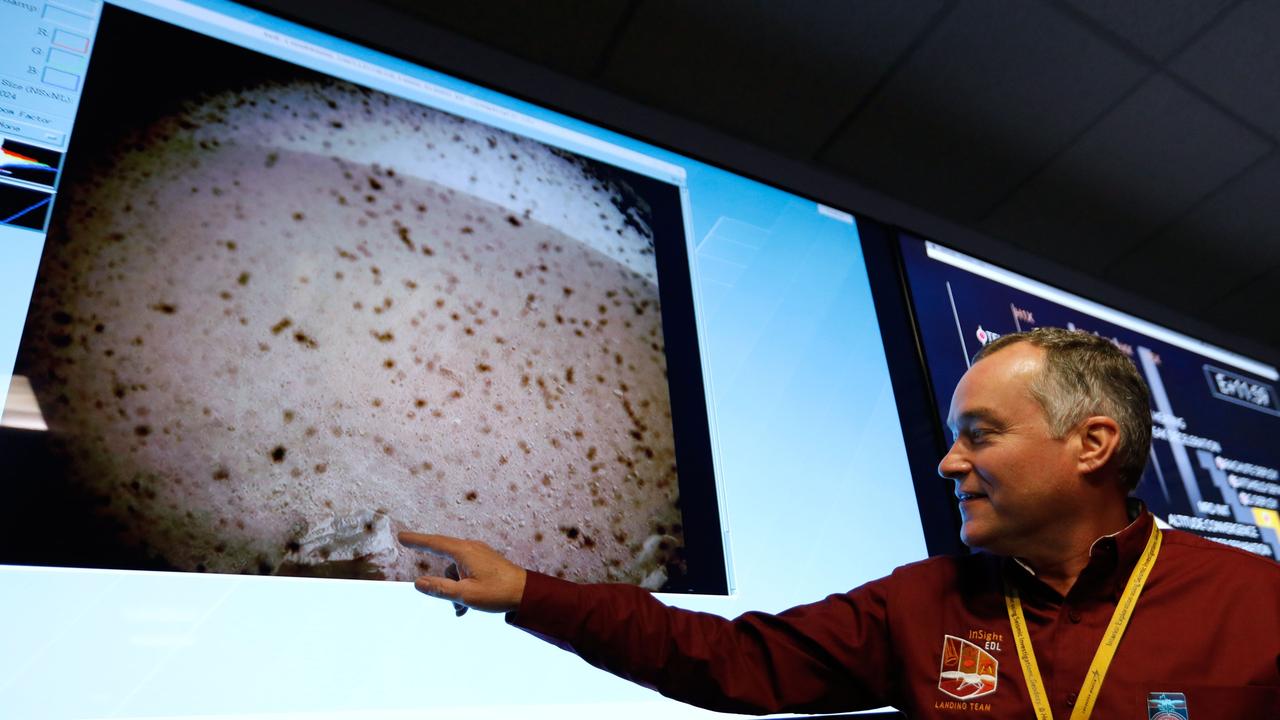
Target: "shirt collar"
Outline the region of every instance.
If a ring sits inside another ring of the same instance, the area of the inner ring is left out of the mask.
[[[1090,560],[1077,583],[1089,576],[1088,583],[1118,596],[1146,546],[1155,519],[1142,501],[1135,498],[1127,498],[1127,510],[1131,523],[1119,532],[1099,537],[1090,546]],[[1036,572],[1019,557],[1010,558],[1031,577],[1036,577]]]
[[[1122,570],[1127,578],[1128,571],[1136,564],[1139,557],[1145,548],[1154,519],[1140,499],[1130,498],[1128,504],[1130,524],[1118,532],[1100,537],[1090,547],[1091,566],[1098,558],[1114,559],[1118,570]]]

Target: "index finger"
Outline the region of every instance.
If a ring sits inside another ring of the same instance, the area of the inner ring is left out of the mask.
[[[434,554],[455,558],[460,554],[465,552],[466,541],[450,536],[402,531],[397,534],[397,539],[402,545],[417,549],[425,550]]]

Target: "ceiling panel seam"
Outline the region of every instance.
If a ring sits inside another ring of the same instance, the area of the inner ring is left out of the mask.
[[[1076,21],[1104,41],[1130,56],[1134,60],[1154,70],[1161,71],[1181,88],[1191,93],[1198,99],[1210,105],[1257,135],[1266,142],[1272,143],[1276,140],[1269,132],[1224,105],[1175,71],[1171,66],[1172,62],[1207,33],[1217,26],[1241,4],[1244,0],[1235,0],[1222,8],[1184,42],[1169,54],[1167,60],[1163,61],[1148,54],[1092,17],[1063,0],[1045,0],[1053,7]]]
[[[978,226],[987,221],[1004,205],[1022,189],[1037,178],[1074,147],[1090,132],[1109,116],[1122,104],[1129,99],[1145,84],[1157,76],[1158,71],[1151,71],[1141,76],[1130,86],[1049,154],[1041,162],[1014,184],[982,213],[978,215],[973,225]]]
[[[1231,109],[1203,90],[1196,84],[1180,75],[1172,66],[1173,62],[1208,33],[1220,24],[1242,4],[1245,0],[1235,0],[1226,5],[1184,43],[1169,55],[1164,67],[1166,75],[1181,87],[1203,101],[1218,109],[1222,113],[1256,134],[1274,149],[1277,138],[1266,129],[1255,124],[1247,118]]]
[[[1167,65],[1196,43],[1205,35],[1224,21],[1245,0],[1234,0],[1224,5],[1214,16],[1207,21],[1183,43],[1168,53],[1165,63]]]
[[[1278,140],[1268,130],[1260,126],[1223,104],[1196,85],[1169,68],[1165,73],[1168,78],[1181,88],[1255,135],[1262,141],[1270,146],[1274,146]]]
[[[620,42],[630,25],[643,0],[630,0],[612,29],[608,40],[590,76],[595,82],[599,80],[613,60]]]
[[[841,135],[845,133],[858,117],[883,90],[905,65],[921,46],[930,38],[941,24],[954,10],[959,0],[947,0],[946,4],[940,7],[880,77],[836,126],[811,155],[810,159],[819,163]]]
[[[984,223],[1021,190],[1049,168],[1141,87],[1160,73],[1176,85],[1258,137],[1268,148],[1268,153],[1276,147],[1276,140],[1269,133],[1223,105],[1175,73],[1162,62],[1146,53],[1093,18],[1063,0],[1046,0],[1047,4],[1079,24],[1102,41],[1111,45],[1151,71],[1140,79],[1109,106],[1105,108],[1077,133],[1072,136],[982,213],[974,225]],[[1224,19],[1242,0],[1237,0],[1222,9],[1185,43],[1169,55],[1170,60],[1176,57],[1206,32]]]
[[[1121,251],[1102,271],[1101,275],[1108,275],[1114,267],[1136,254],[1148,248],[1151,244],[1160,240],[1162,236],[1176,227],[1222,194],[1241,182],[1256,169],[1276,155],[1276,146],[1272,145],[1267,151],[1255,159],[1192,202],[1187,204],[1184,210],[1171,219],[1162,224],[1130,246]]]
[[[1225,20],[1244,0],[1233,0],[1222,7],[1185,40],[1166,54],[1166,58],[1162,59],[1154,56],[1132,43],[1129,39],[1117,33],[1096,19],[1065,0],[1046,0],[1063,13],[1070,16],[1102,39],[1130,55],[1132,59],[1153,67],[1164,68],[1213,29]]]
[[[1216,318],[1211,314],[1218,310],[1222,305],[1235,296],[1244,292],[1250,287],[1266,278],[1280,269],[1280,264],[1274,264],[1268,266],[1264,269],[1253,274],[1247,279],[1223,293],[1215,300],[1204,308],[1201,317],[1212,321]]]
[[[1050,7],[1074,21],[1103,41],[1111,45],[1125,54],[1132,60],[1153,70],[1162,66],[1160,60],[1135,45],[1126,38],[1107,27],[1092,16],[1063,0],[1044,0]]]

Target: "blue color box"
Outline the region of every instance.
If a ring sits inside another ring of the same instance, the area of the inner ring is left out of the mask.
[[[66,72],[53,67],[45,67],[42,77],[42,81],[46,84],[73,91],[78,90],[81,76]]]
[[[50,50],[46,62],[47,67],[82,76],[87,68],[87,57],[56,48]]]

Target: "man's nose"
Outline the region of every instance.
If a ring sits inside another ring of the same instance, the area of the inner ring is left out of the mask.
[[[941,477],[953,480],[959,480],[970,470],[970,464],[961,456],[956,444],[953,444],[941,460],[938,466],[938,473]]]

